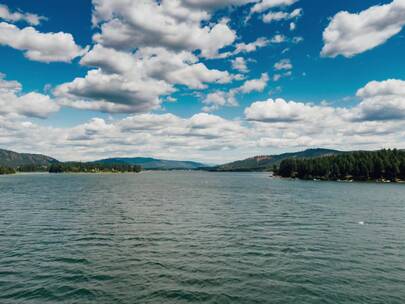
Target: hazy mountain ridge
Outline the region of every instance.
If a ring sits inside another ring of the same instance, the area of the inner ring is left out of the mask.
[[[23,166],[31,166],[29,165],[38,166],[48,166],[59,161],[51,157],[44,155],[40,154],[20,153],[15,152],[10,150],[0,149],[0,166],[13,168],[17,168]]]
[[[150,170],[156,170],[160,169],[165,170],[190,170],[208,166],[201,163],[190,161],[184,161],[166,160],[144,157],[134,157],[132,158],[128,157],[126,158],[109,158],[83,163],[119,164],[120,163],[128,165],[140,165],[143,169]],[[26,166],[41,167],[41,166],[48,167],[56,163],[64,163],[46,155],[38,154],[20,153],[4,149],[0,149],[0,166],[17,169],[17,168]]]
[[[318,149],[308,149],[303,151],[297,152],[286,153],[275,155],[263,155],[245,159],[225,164],[210,168],[210,171],[266,171],[271,169],[274,165],[278,166],[284,159],[293,158],[310,158],[322,156],[326,156],[340,154],[345,152],[329,149],[316,148]]]
[[[133,158],[110,158],[94,161],[100,163],[123,163],[131,165],[140,165],[143,169],[150,170],[155,170],[159,169],[168,170],[189,170],[201,168],[207,166],[201,163],[190,161],[185,161],[167,160],[151,158],[143,157],[135,157]]]

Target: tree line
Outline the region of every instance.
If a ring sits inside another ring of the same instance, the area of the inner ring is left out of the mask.
[[[26,164],[28,165],[23,165],[16,167],[8,167],[0,166],[0,175],[10,174],[14,174],[18,172],[46,172],[49,170],[49,166],[44,165]]]
[[[72,162],[68,162],[64,163],[55,163],[50,166],[49,171],[51,173],[84,173],[121,172],[134,172],[138,173],[142,170],[141,166],[122,163],[102,163],[96,162],[92,163]]]
[[[0,166],[0,175],[13,174],[20,172],[34,172],[65,173],[90,173],[115,172],[119,173],[124,172],[139,172],[143,169],[141,166],[122,163],[100,163],[96,162],[92,163],[72,162],[67,162],[65,163],[54,163],[49,166],[29,164],[30,165],[25,165],[15,168]]]
[[[0,175],[13,174],[17,173],[16,172],[16,170],[12,168],[6,167],[4,167],[0,166]]]
[[[291,177],[303,179],[341,180],[357,180],[361,181],[374,180],[383,180],[392,181],[405,180],[405,151],[394,149],[386,149],[377,151],[367,151],[349,152],[341,154],[314,158],[295,159],[295,158],[286,159],[281,162],[278,168],[274,168],[275,174],[284,177]]]

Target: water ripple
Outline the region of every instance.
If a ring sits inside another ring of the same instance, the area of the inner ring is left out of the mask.
[[[127,175],[19,175],[0,178],[0,304],[81,303],[237,303],[399,303],[403,303],[405,297],[405,188],[401,185],[318,183],[272,179],[266,174],[237,173],[231,174],[213,174],[202,172],[154,172],[149,174]]]

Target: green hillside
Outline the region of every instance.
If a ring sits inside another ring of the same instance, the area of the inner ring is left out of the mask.
[[[57,160],[51,157],[39,154],[19,153],[7,150],[0,149],[0,166],[3,167],[14,168],[14,169],[22,167],[47,167],[53,163],[59,162]]]
[[[190,161],[183,161],[167,160],[151,158],[139,157],[133,158],[110,158],[96,161],[96,163],[101,163],[105,164],[112,163],[120,163],[132,165],[137,165],[142,166],[143,169],[148,170],[191,170],[200,168],[205,166],[207,166],[201,163]]]
[[[138,171],[138,168],[149,170],[191,170],[200,168],[206,166],[206,165],[197,162],[189,161],[178,161],[139,157],[131,158],[111,158],[89,162],[80,163],[78,162],[61,162],[51,157],[39,154],[19,153],[10,150],[0,149],[0,167],[4,169],[3,172],[8,172],[8,169],[12,169],[21,172],[48,171],[53,164],[53,169],[64,168],[63,171],[70,172],[81,171],[79,172],[90,171]]]
[[[405,151],[395,149],[391,150],[387,150],[373,151],[358,151],[323,157],[309,158],[291,158],[283,160],[275,174],[284,177],[290,177],[304,179],[337,180],[357,180],[364,181],[373,180],[387,182],[405,181]]]
[[[274,165],[278,166],[283,160],[291,158],[309,158],[322,156],[335,155],[343,153],[340,151],[328,149],[322,149],[309,149],[301,152],[285,153],[277,155],[269,155],[257,156],[243,160],[237,161],[230,163],[210,168],[209,171],[268,171],[272,169]]]

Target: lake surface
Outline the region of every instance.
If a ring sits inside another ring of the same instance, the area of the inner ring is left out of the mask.
[[[0,176],[0,303],[160,303],[165,304],[180,303],[405,303],[405,185],[356,183],[312,182],[275,179],[260,173],[153,172],[140,174],[68,175],[31,174],[33,175]]]

